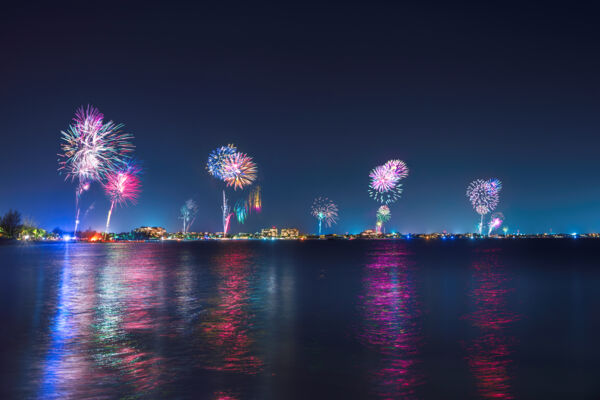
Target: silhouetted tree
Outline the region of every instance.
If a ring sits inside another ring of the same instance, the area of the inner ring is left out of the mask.
[[[12,238],[16,238],[21,230],[21,215],[18,211],[14,210],[9,210],[0,220],[0,226],[2,230],[7,237]]]

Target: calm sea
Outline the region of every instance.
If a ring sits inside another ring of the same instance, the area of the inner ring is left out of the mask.
[[[103,244],[13,244],[0,246],[0,398],[313,399],[386,398],[427,399],[600,399],[600,241],[570,239],[566,240],[395,241],[219,242]]]

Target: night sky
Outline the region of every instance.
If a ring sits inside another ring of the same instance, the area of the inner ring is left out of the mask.
[[[579,232],[600,230],[600,191],[597,155],[600,144],[600,60],[597,10],[568,2],[540,2],[536,5],[482,2],[457,6],[455,2],[373,3],[298,3],[294,6],[224,2],[136,3],[77,2],[69,5],[47,2],[42,5],[3,6],[0,28],[0,125],[2,164],[0,172],[0,213],[15,207],[47,229],[73,229],[75,186],[57,173],[60,131],[67,128],[77,106],[95,104],[109,119],[123,123],[135,136],[136,156],[144,162],[143,192],[137,205],[115,210],[110,230],[124,231],[143,225],[159,225],[171,231],[179,229],[178,210],[187,198],[195,198],[202,209],[192,231],[221,231],[220,197],[222,185],[205,171],[206,156],[215,147],[230,143],[253,156],[258,165],[264,211],[241,226],[233,222],[231,232],[252,232],[271,225],[316,231],[316,222],[309,213],[313,197],[325,195],[340,205],[340,220],[335,232],[358,232],[374,226],[377,203],[368,197],[368,171],[393,157],[405,160],[411,170],[403,197],[393,206],[388,232],[473,231],[479,219],[465,196],[466,185],[475,178],[499,177],[504,185],[498,210],[505,214],[510,229],[525,232]],[[82,200],[82,228],[102,229],[110,205],[97,184]],[[242,195],[229,190],[232,202]]]

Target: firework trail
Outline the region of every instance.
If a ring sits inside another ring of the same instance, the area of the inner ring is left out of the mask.
[[[234,213],[230,212],[230,210],[225,193],[224,189],[223,192],[223,204],[222,208],[223,214],[223,225],[224,229],[223,236],[224,238],[226,236],[229,228],[230,222],[230,220]]]
[[[75,201],[76,209],[76,213],[74,233],[74,238],[76,238],[77,230],[80,222],[79,218],[80,214],[80,206],[79,204],[81,196],[85,191],[89,190],[90,186],[90,182],[82,182],[80,181],[77,186],[76,193],[76,203]],[[84,215],[84,218],[87,214],[87,211]]]
[[[255,186],[250,192],[248,198],[248,210],[249,212],[253,210],[257,212],[260,212],[262,208],[262,203],[261,190],[260,186]]]
[[[500,227],[504,221],[504,216],[501,212],[496,212],[491,215],[489,224],[488,225],[488,236],[490,235],[492,231]]]
[[[481,217],[479,227],[479,234],[482,234],[484,216],[494,210],[497,206],[499,202],[499,193],[502,187],[501,182],[497,179],[490,179],[488,180],[478,179],[471,182],[468,186],[466,194],[474,209]]]
[[[180,209],[180,215],[179,219],[181,219],[183,223],[182,233],[185,234],[186,232],[186,225],[190,218],[190,210],[186,207],[185,203]]]
[[[186,233],[187,233],[194,222],[198,212],[199,208],[196,202],[192,199],[188,199],[185,204],[187,208],[190,212],[190,218],[189,222],[186,227]]]
[[[76,192],[76,214],[74,235],[76,235],[80,214],[79,201],[81,196],[89,187],[92,182],[103,180],[108,173],[122,167],[127,161],[134,148],[130,141],[133,136],[120,130],[124,127],[111,121],[107,123],[102,122],[104,117],[95,107],[89,106],[84,109],[82,105],[77,111],[72,123],[66,131],[61,131],[61,148],[62,152],[59,156],[59,173],[64,173],[67,179],[78,180]]]
[[[87,209],[84,214],[84,218],[87,218],[88,214],[95,209],[95,200]]]
[[[138,176],[142,170],[133,162],[129,162],[125,168],[115,172],[111,172],[107,177],[107,181],[104,185],[105,192],[111,201],[111,206],[107,218],[105,233],[105,235],[108,235],[110,221],[113,209],[116,204],[124,206],[129,202],[135,203],[141,190],[141,182]]]
[[[400,181],[408,176],[409,171],[408,168],[404,162],[400,160],[391,160],[382,165],[372,169],[369,175],[370,180],[369,191],[369,195],[375,200],[381,203],[388,204],[393,203],[399,199],[402,193],[402,185]]]
[[[253,161],[252,158],[243,153],[237,152],[235,154],[225,157],[223,163],[223,177],[228,187],[233,186],[234,190],[241,189],[251,184],[256,178],[256,165]]]
[[[384,223],[388,222],[391,218],[391,212],[388,206],[387,205],[383,205],[378,208],[376,215],[377,221],[376,227],[377,225],[377,232],[381,232],[381,229]]]
[[[198,207],[196,203],[193,199],[188,199],[185,203],[180,209],[180,218],[183,222],[183,233],[186,234],[194,221],[198,211]]]
[[[244,224],[248,214],[248,204],[246,201],[242,200],[238,200],[235,205],[234,208],[234,212],[236,216],[237,222],[241,224]]]
[[[319,235],[321,235],[323,221],[327,227],[331,227],[332,225],[337,223],[338,217],[338,206],[326,197],[319,197],[314,200],[311,210],[311,214],[318,219]]]

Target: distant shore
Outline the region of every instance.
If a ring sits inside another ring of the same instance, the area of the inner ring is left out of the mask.
[[[110,240],[90,240],[69,238],[63,239],[28,240],[0,238],[0,244],[21,243],[88,243],[92,244],[121,243],[165,243],[188,242],[227,242],[250,241],[348,241],[356,240],[361,241],[379,241],[383,240],[396,241],[469,241],[516,240],[529,240],[533,239],[544,240],[553,240],[596,239],[600,239],[600,234],[596,233],[588,233],[584,234],[556,234],[516,235],[506,235],[480,236],[476,234],[459,234],[455,235],[447,234],[421,234],[399,235],[385,235],[368,237],[357,235],[339,235],[305,236],[291,238],[269,237],[225,237],[179,238],[155,238],[131,240],[124,239]]]

